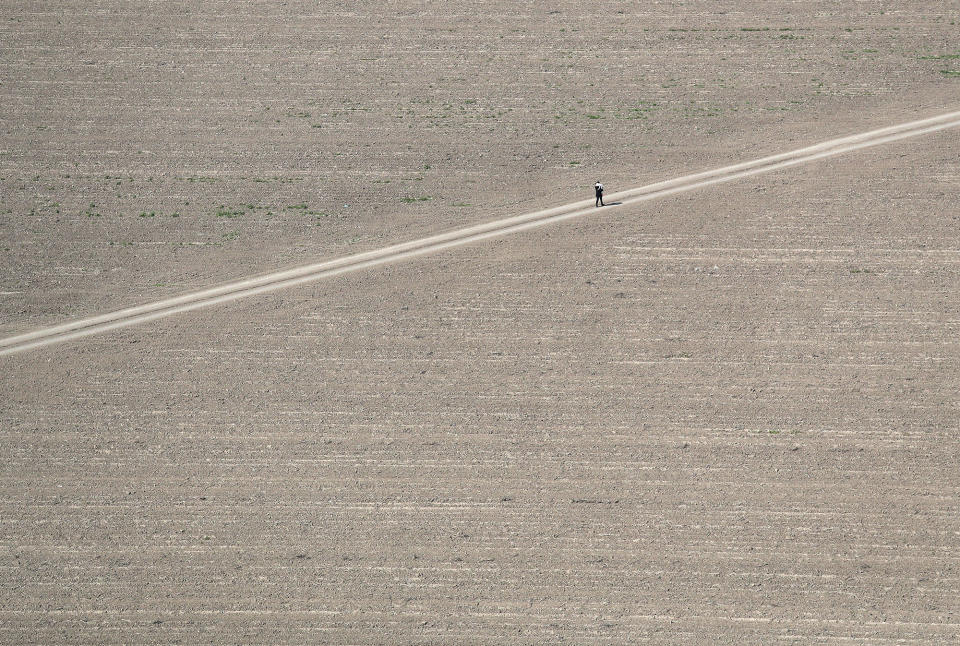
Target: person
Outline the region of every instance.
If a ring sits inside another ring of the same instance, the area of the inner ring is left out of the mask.
[[[595,185],[595,191],[596,199],[595,206],[605,206],[602,199],[603,191],[603,185],[598,181]]]

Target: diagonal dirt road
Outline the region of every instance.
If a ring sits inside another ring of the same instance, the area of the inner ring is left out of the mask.
[[[168,316],[323,279],[357,270],[399,261],[596,213],[591,200],[585,200],[494,221],[375,250],[268,274],[147,304],[46,328],[0,340],[0,356],[12,354],[139,324]],[[932,117],[835,139],[792,151],[684,176],[608,195],[609,208],[637,203],[815,161],[824,158],[960,126],[960,111],[952,111]]]

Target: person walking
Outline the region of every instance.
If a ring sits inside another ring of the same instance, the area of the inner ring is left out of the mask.
[[[602,184],[598,181],[595,185],[595,191],[596,199],[595,206],[605,206],[602,198],[604,189]]]

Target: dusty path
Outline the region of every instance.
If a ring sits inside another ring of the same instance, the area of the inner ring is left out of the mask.
[[[561,221],[597,213],[590,199],[494,221],[346,257],[277,272],[94,317],[75,321],[0,340],[0,356],[29,350],[133,325],[184,312],[319,280],[325,278],[440,251]],[[610,208],[650,200],[810,162],[824,158],[960,126],[960,110],[836,139],[792,151],[676,178],[608,195]]]

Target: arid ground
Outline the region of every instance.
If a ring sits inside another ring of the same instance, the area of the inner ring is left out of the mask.
[[[542,228],[0,359],[0,643],[630,644],[946,644],[960,640],[960,131],[955,128]],[[0,2],[0,338],[235,280],[591,197],[594,180],[616,191],[960,109],[960,6],[955,2],[582,2]]]

